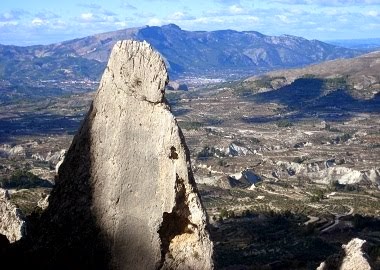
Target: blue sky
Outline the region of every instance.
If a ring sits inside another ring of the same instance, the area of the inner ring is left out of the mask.
[[[249,30],[258,31],[268,35],[278,35],[287,34],[322,40],[372,38],[380,38],[380,0],[247,0],[194,0],[190,1],[180,0],[109,0],[105,1],[95,0],[64,0],[60,1],[24,0],[1,0],[0,5],[0,44],[24,45],[47,44],[87,36],[92,34],[145,25],[159,25],[174,23],[186,30],[216,30],[220,29]]]

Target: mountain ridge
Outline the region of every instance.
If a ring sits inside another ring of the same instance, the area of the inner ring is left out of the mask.
[[[229,78],[234,77],[241,77],[281,68],[298,67],[338,58],[350,58],[362,53],[357,50],[347,49],[322,42],[289,35],[275,36],[268,36],[255,31],[247,31],[241,32],[233,30],[203,31],[186,31],[173,24],[159,26],[147,26],[131,28],[108,32],[48,45],[36,45],[25,47],[21,47],[10,45],[0,45],[0,83],[5,80],[9,83],[29,81],[33,84],[33,80],[86,80],[98,81],[104,69],[112,47],[119,40],[130,39],[149,42],[163,57],[169,70],[171,78],[193,75],[198,76],[205,75]]]
[[[271,88],[279,88],[291,84],[298,79],[307,78],[318,78],[328,80],[335,82],[338,86],[349,89],[351,95],[357,98],[367,99],[371,99],[380,92],[380,78],[379,74],[380,70],[380,50],[349,59],[340,59],[329,61],[300,68],[272,71],[262,75],[250,77],[246,79],[246,82],[259,82],[262,84],[263,80],[267,82],[267,85]]]

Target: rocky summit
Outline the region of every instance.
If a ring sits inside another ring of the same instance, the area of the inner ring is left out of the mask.
[[[164,90],[168,80],[167,70],[161,56],[145,42],[121,41],[114,46],[110,58],[91,108],[65,157],[64,161],[60,167],[56,185],[49,199],[49,206],[40,219],[30,226],[30,232],[24,241],[30,261],[44,269],[157,269],[213,269],[213,246],[207,230],[207,218],[198,194],[191,170],[189,153],[182,134],[164,98]]]

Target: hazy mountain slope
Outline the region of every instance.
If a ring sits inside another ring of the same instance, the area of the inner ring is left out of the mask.
[[[347,88],[353,96],[361,98],[370,98],[380,91],[380,51],[377,51],[354,58],[350,59],[343,59],[325,62],[320,64],[308,66],[303,68],[274,71],[268,73],[263,76],[255,76],[247,79],[247,82],[256,82],[262,85],[264,81],[269,86],[273,88],[278,88],[285,85],[290,84],[297,79],[302,78],[317,78],[329,80],[329,84],[335,84],[341,87],[343,86]]]
[[[336,40],[326,41],[326,42],[337,46],[346,47],[344,48],[358,49],[366,51],[370,51],[379,50],[380,48],[380,38],[370,38],[368,39],[358,39],[340,40]]]
[[[260,76],[251,77],[243,81],[227,84],[225,88],[230,88],[239,96],[243,96],[245,100],[249,100],[262,104],[279,104],[281,107],[274,116],[256,116],[243,118],[249,123],[264,123],[274,121],[284,121],[285,125],[289,121],[302,121],[310,118],[328,121],[345,121],[355,116],[371,113],[380,113],[380,52],[376,52],[351,59],[330,61],[298,69],[289,69],[270,72]]]

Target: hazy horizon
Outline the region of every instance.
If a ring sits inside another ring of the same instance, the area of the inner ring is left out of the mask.
[[[90,1],[70,0],[61,3],[57,2],[29,1],[16,0],[0,3],[0,44],[27,46],[28,45],[47,44],[83,37],[99,33],[147,25],[158,26],[173,23],[185,30],[194,31],[208,31],[228,29],[239,31],[257,31],[267,35],[281,35],[285,34],[303,37],[308,39],[329,40],[366,39],[380,38],[380,0],[286,0],[256,1],[234,0],[219,0],[205,1],[195,0],[191,2],[181,0],[177,1],[169,0],[142,0],[137,3],[131,1],[113,0],[103,3],[99,0]]]

